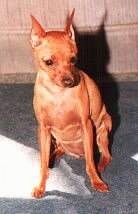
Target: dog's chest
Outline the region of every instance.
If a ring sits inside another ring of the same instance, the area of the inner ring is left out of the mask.
[[[60,128],[61,129],[66,126],[77,123],[80,119],[78,114],[76,106],[72,104],[70,105],[68,102],[70,101],[68,100],[65,102],[60,102],[49,103],[51,104],[47,106],[45,113],[47,118],[46,117],[47,122],[51,124],[51,126],[55,126]]]
[[[59,93],[55,94],[51,93],[46,91],[45,93],[41,94],[40,102],[40,106],[43,119],[46,125],[48,125],[52,127],[55,127],[59,129],[63,129],[72,124],[74,125],[80,123],[80,117],[78,111],[78,106],[76,102],[75,95],[74,93],[73,95],[69,88],[69,91]]]

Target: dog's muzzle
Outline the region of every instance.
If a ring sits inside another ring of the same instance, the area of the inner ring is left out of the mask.
[[[80,81],[80,76],[81,75],[77,74],[71,77],[69,77],[67,76],[62,79],[62,83],[64,87],[69,87],[70,88],[78,85]]]

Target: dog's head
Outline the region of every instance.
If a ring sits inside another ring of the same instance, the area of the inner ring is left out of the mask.
[[[75,41],[74,31],[72,25],[72,20],[74,15],[74,11],[73,9],[72,13],[67,19],[66,27],[64,31],[48,31],[50,32],[45,31],[36,19],[32,16],[31,15],[32,20],[31,41],[31,43],[36,61],[37,63],[38,69],[45,71],[53,82],[57,85],[63,87],[73,87],[78,84],[80,80],[80,76],[78,71],[75,65],[77,58],[77,49]]]

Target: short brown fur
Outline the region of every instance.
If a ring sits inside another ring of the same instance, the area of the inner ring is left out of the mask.
[[[34,99],[33,103],[36,116],[38,123],[38,141],[40,146],[41,168],[39,184],[35,187],[32,193],[34,197],[39,198],[44,195],[45,191],[46,180],[48,179],[49,165],[52,158],[58,158],[64,153],[78,157],[84,157],[86,162],[86,171],[89,176],[92,186],[97,190],[101,192],[108,192],[108,185],[102,181],[97,172],[94,161],[93,130],[96,129],[96,136],[97,144],[101,153],[101,158],[98,167],[99,172],[102,172],[111,160],[111,156],[108,149],[109,140],[107,139],[112,126],[111,117],[107,112],[98,88],[94,81],[87,76],[84,72],[75,67],[75,62],[77,53],[77,49],[74,36],[74,32],[72,26],[72,19],[75,11],[68,17],[65,31],[54,31],[46,32],[41,26],[36,19],[32,16],[31,42],[36,63],[38,70],[34,90]],[[54,142],[54,149],[51,154],[51,142]]]

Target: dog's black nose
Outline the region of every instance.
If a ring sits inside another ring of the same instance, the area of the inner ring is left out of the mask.
[[[64,77],[62,80],[62,82],[65,88],[66,87],[73,87],[74,85],[74,79],[69,77]]]

